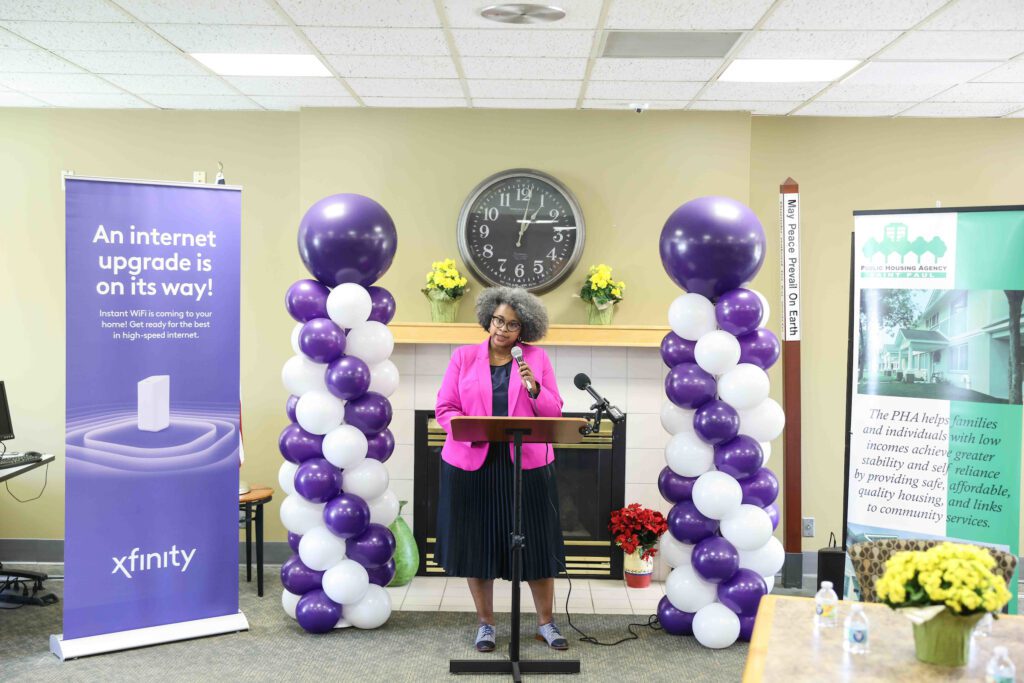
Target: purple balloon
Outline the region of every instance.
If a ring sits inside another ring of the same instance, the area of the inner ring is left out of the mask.
[[[691,499],[693,487],[698,477],[685,477],[677,474],[666,465],[659,475],[658,480],[659,491],[665,500],[671,503],[676,503]]]
[[[714,449],[714,461],[716,468],[740,480],[748,477],[755,473],[763,464],[763,453],[757,441],[746,435],[740,435],[728,441],[717,445]]]
[[[762,467],[749,476],[739,481],[743,495],[742,503],[755,505],[764,508],[775,502],[779,493],[779,483],[775,474],[767,468]]]
[[[345,423],[354,426],[368,436],[381,432],[389,426],[392,418],[392,408],[390,402],[382,395],[376,392],[367,392],[361,396],[347,402],[345,406],[344,419]]]
[[[658,605],[657,610],[658,621],[666,633],[673,635],[693,635],[692,624],[695,613],[685,612],[674,607],[667,596],[663,596]]]
[[[772,523],[773,531],[777,529],[780,519],[779,510],[777,505],[774,503],[764,508],[763,508],[768,515]]]
[[[755,616],[761,597],[767,594],[767,585],[763,578],[752,570],[743,568],[736,571],[734,575],[728,579],[719,583],[717,594],[719,601],[739,616]]]
[[[296,554],[298,553],[298,549],[299,543],[301,539],[301,535],[292,532],[288,532],[288,544],[292,551]]]
[[[320,589],[324,572],[313,570],[303,564],[297,554],[294,554],[282,564],[280,574],[283,587],[293,594],[302,595],[314,590]]]
[[[391,265],[397,248],[397,233],[392,218],[382,206],[370,198],[356,194],[338,194],[323,198],[311,206],[301,220],[298,231],[298,246],[300,255],[309,272],[321,282],[330,287],[352,282],[368,287],[381,277]]]
[[[296,615],[299,625],[308,632],[315,633],[326,633],[332,631],[340,619],[342,611],[341,605],[333,602],[322,589],[306,593],[298,602],[296,609]]]
[[[714,583],[719,583],[732,577],[739,568],[739,555],[735,547],[725,539],[717,535],[713,535],[697,543],[692,552],[691,563],[696,572],[707,581]]]
[[[766,240],[764,231],[754,212],[742,203],[728,197],[706,196],[687,202],[674,211],[664,225],[660,238],[660,254],[664,268],[675,283],[688,291],[713,299],[752,279],[763,263],[766,251]]]
[[[779,358],[781,351],[781,345],[775,334],[765,328],[760,328],[738,337],[741,351],[739,362],[753,364],[765,370],[769,369]]]
[[[714,377],[699,367],[696,363],[685,362],[671,368],[666,376],[665,387],[668,398],[677,406],[687,409],[695,409],[714,398],[717,387]]]
[[[714,445],[733,439],[739,433],[739,417],[737,411],[727,403],[716,399],[707,402],[697,409],[694,415],[694,428],[697,435],[705,442]]]
[[[391,322],[395,315],[397,306],[393,295],[385,288],[378,286],[370,286],[367,289],[371,297],[372,303],[372,309],[368,320],[380,322],[386,325]]]
[[[366,456],[384,463],[390,458],[395,449],[395,439],[392,432],[388,429],[385,429],[379,433],[367,436],[368,448]]]
[[[742,288],[738,288],[725,293],[719,298],[715,305],[716,319],[720,328],[735,336],[746,334],[758,328],[763,314],[763,307],[760,299],[753,291]]]
[[[325,459],[321,457],[307,460],[298,466],[294,479],[295,491],[307,500],[316,503],[325,503],[340,494],[342,478],[341,471]]]
[[[739,639],[745,642],[749,642],[751,640],[756,619],[756,614],[751,616],[743,616],[739,618],[740,624],[740,628]]]
[[[329,318],[315,318],[305,323],[300,331],[299,338],[299,348],[307,357],[318,363],[329,363],[345,353],[346,338],[341,328]]]
[[[380,524],[370,523],[367,529],[361,534],[348,540],[346,544],[346,555],[368,569],[384,565],[393,557],[396,545],[395,537],[388,528]]]
[[[305,431],[297,423],[292,423],[284,428],[279,437],[279,449],[283,457],[288,461],[298,464],[310,459],[323,457],[322,448],[323,436],[315,435]]]
[[[335,497],[326,504],[323,513],[324,521],[329,530],[336,535],[344,539],[350,539],[365,532],[370,522],[370,511],[367,503],[360,497],[353,494],[343,492]]]
[[[396,573],[396,564],[393,557],[384,564],[377,567],[372,567],[367,569],[370,583],[385,587],[392,581]]]
[[[675,504],[670,511],[667,520],[670,532],[678,541],[695,544],[714,534],[718,530],[719,522],[705,516],[698,511],[695,505],[690,499]]]
[[[292,395],[288,399],[286,405],[286,413],[288,417],[293,423],[297,422],[296,411],[296,407],[300,396]]]
[[[328,389],[333,395],[345,400],[358,398],[367,392],[371,379],[371,373],[364,361],[354,356],[348,356],[344,355],[330,363],[325,374],[325,381]]]
[[[326,301],[329,293],[329,289],[319,282],[308,279],[303,279],[297,281],[290,286],[286,294],[286,308],[291,316],[297,321],[303,323],[315,318],[327,317]]]
[[[670,331],[666,334],[661,343],[661,357],[664,363],[670,368],[683,363],[694,363],[695,359],[694,350],[695,346],[695,342],[683,338]]]

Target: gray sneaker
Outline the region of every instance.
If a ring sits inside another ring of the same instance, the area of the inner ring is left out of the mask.
[[[568,642],[560,632],[558,628],[553,621],[539,627],[536,639],[540,641],[545,641],[550,648],[558,650],[568,650]]]
[[[482,652],[490,652],[494,651],[496,646],[495,637],[495,630],[493,625],[485,624],[481,624],[478,629],[475,644],[477,651]]]

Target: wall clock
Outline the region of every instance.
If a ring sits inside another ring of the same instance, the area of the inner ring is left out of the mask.
[[[558,285],[573,271],[582,254],[585,240],[584,217],[576,199],[566,187],[552,176],[531,169],[512,169],[495,174],[482,181],[467,198],[462,208],[457,225],[457,238],[461,257],[477,278],[491,285],[521,287],[535,293],[547,291]]]

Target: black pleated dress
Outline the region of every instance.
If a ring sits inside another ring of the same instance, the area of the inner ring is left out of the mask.
[[[449,576],[512,580],[510,537],[513,527],[513,493],[515,470],[508,443],[491,443],[486,460],[480,470],[466,471],[445,462],[441,463],[435,559]],[[526,540],[523,556],[523,581],[557,577],[566,559],[558,511],[558,496],[553,462],[547,466],[523,471],[523,530]],[[502,366],[491,366],[494,416],[508,416],[508,392],[512,362]]]

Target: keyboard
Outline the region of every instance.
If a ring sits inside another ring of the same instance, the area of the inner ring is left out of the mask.
[[[9,457],[4,457],[0,458],[0,469],[6,469],[38,462],[42,459],[42,454],[34,454],[32,455],[20,455]]]

